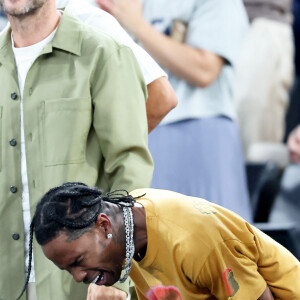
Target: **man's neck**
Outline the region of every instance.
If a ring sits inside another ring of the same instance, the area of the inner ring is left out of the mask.
[[[60,20],[61,15],[56,9],[54,1],[47,1],[44,6],[37,10],[34,14],[25,16],[21,18],[14,17],[12,16],[8,16],[9,21],[12,29],[14,44],[15,47],[27,47],[35,44],[41,41],[51,34],[58,24]]]
[[[138,203],[137,202],[133,208],[132,207],[134,226],[134,234],[135,254],[135,258],[138,262],[139,261],[144,258],[145,254],[146,254],[147,244],[147,236],[146,217],[146,213],[144,207]]]

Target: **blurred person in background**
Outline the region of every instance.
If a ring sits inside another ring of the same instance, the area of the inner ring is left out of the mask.
[[[238,0],[221,1],[217,0],[188,0],[184,1],[174,0],[120,0],[115,2],[111,0],[96,0],[100,7],[108,11],[135,37],[160,65],[166,69],[179,101],[178,106],[165,117],[160,125],[149,135],[149,147],[154,159],[155,167],[152,187],[168,189],[194,196],[202,197],[226,207],[238,213],[248,220],[251,220],[251,211],[248,198],[240,140],[237,126],[233,120],[235,116],[233,101],[233,67],[244,35],[248,27],[247,17],[242,2]]]
[[[295,78],[293,87],[291,93],[290,98],[290,102],[286,117],[286,131],[285,136],[286,134],[285,141],[291,132],[300,122],[300,0],[293,0],[293,31],[295,47],[295,58],[294,62],[295,66]]]
[[[291,161],[295,163],[300,163],[300,124],[300,106],[300,0],[293,0],[293,12],[294,18],[293,27],[295,46],[295,73],[296,75],[294,87],[291,94],[291,101],[289,109],[287,116],[287,132],[288,136],[287,143],[290,155]]]
[[[248,161],[262,162],[271,159],[275,159],[281,164],[288,163],[285,149],[282,143],[285,130],[285,117],[288,105],[290,88],[293,82],[293,58],[294,50],[292,28],[291,0],[244,0],[251,25],[246,37],[237,63],[236,74],[236,83],[235,100],[238,116],[238,120],[243,146],[245,158]]]
[[[287,143],[290,155],[291,161],[294,163],[300,163],[300,125],[298,125],[289,135]]]

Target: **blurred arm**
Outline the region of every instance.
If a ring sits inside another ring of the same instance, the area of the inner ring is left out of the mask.
[[[224,64],[223,58],[209,51],[199,49],[174,41],[169,37],[159,32],[143,18],[141,4],[139,0],[120,0],[116,3],[111,0],[96,0],[100,7],[113,15],[121,24],[125,28],[134,35],[137,39],[159,64],[163,66],[176,76],[185,80],[194,86],[205,87],[211,84],[218,76]]]
[[[147,85],[148,93],[148,98],[146,104],[147,115],[148,125],[148,133],[150,133],[159,123],[167,113],[177,105],[177,98],[175,93],[167,78],[165,77],[161,77]]]

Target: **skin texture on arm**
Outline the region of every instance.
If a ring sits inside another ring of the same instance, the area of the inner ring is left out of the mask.
[[[291,161],[295,163],[300,163],[300,125],[298,125],[290,134],[288,138],[287,144],[290,155]]]
[[[100,7],[113,15],[121,24],[125,28],[137,39],[159,64],[163,66],[176,76],[185,80],[192,85],[200,87],[205,87],[211,84],[218,76],[225,62],[223,58],[209,51],[198,49],[175,41],[163,34],[159,32],[143,18],[142,11],[142,6],[139,0],[120,0],[116,3],[111,0],[96,0]]]
[[[166,77],[161,77],[147,85],[148,95],[146,106],[148,125],[148,133],[150,133],[160,122],[167,113],[171,110],[176,107],[178,101],[175,93],[171,85]]]

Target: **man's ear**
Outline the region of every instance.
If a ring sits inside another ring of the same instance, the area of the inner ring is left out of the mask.
[[[102,213],[100,213],[97,217],[96,224],[96,228],[100,231],[106,236],[110,233],[112,232],[112,224],[109,218],[106,214]]]

